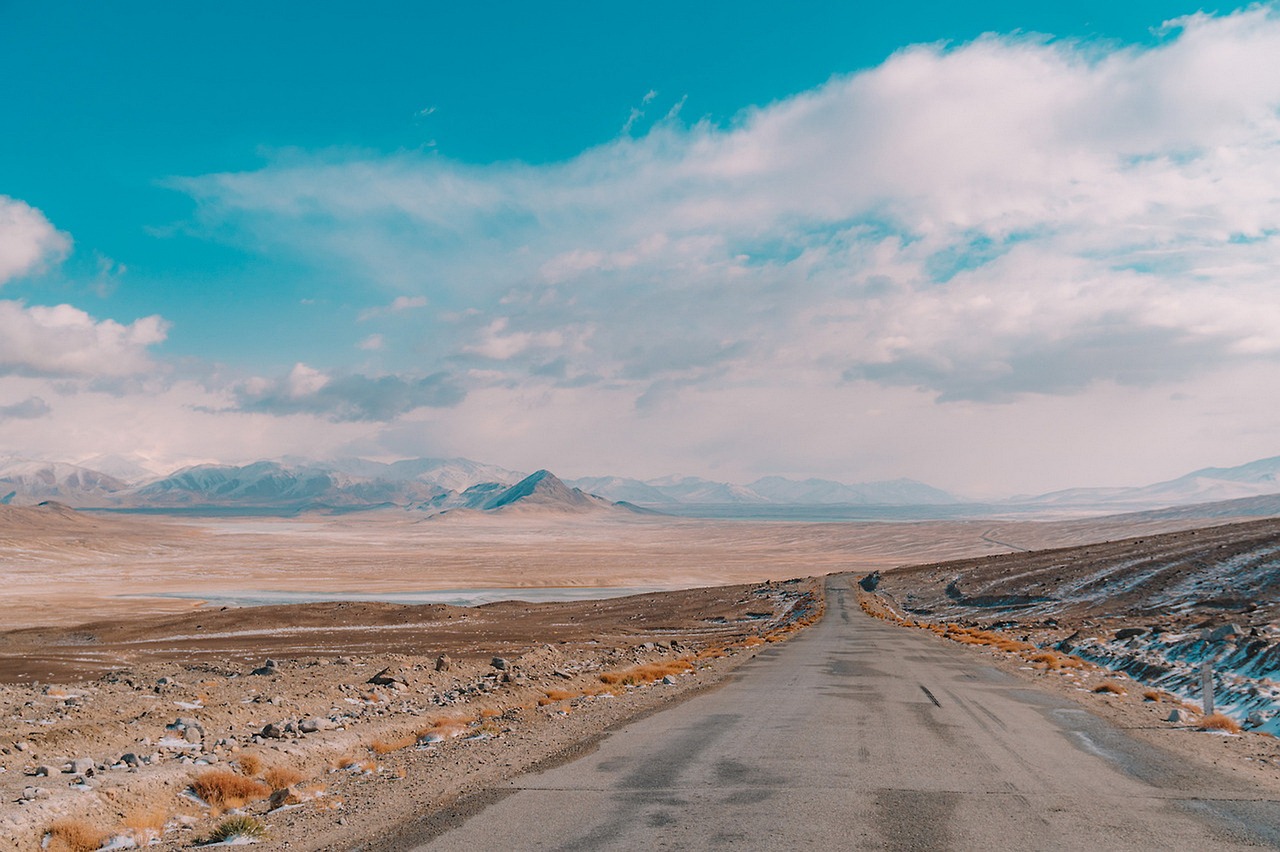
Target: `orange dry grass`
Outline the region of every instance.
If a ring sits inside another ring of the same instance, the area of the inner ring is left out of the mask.
[[[252,777],[259,776],[265,767],[263,761],[258,755],[251,753],[244,753],[238,757],[237,762],[242,772],[246,775]]]
[[[392,739],[375,739],[369,745],[369,749],[379,755],[383,755],[406,748],[414,744],[417,738],[415,735],[408,735]]]
[[[479,713],[480,718],[485,719],[490,719],[498,717],[502,715],[502,711],[492,708],[482,708]]]
[[[1236,734],[1241,732],[1241,726],[1232,718],[1222,713],[1214,713],[1202,718],[1200,723],[1200,727],[1206,730],[1217,730],[1229,733]]]
[[[267,786],[257,781],[224,769],[214,769],[202,772],[194,777],[191,783],[191,788],[196,795],[216,810],[240,807],[250,802],[267,798],[272,792]]]
[[[85,820],[72,818],[66,818],[55,821],[48,827],[47,832],[49,839],[46,849],[55,852],[92,852],[100,847],[106,838],[106,833]]]
[[[1092,692],[1096,694],[1106,694],[1125,695],[1126,691],[1121,685],[1111,681],[1106,681],[1094,687]]]
[[[164,827],[168,820],[168,812],[158,807],[147,810],[136,810],[125,814],[122,821],[122,825],[138,845],[147,845],[153,840],[160,838],[163,834]]]
[[[303,780],[305,776],[301,772],[289,767],[274,766],[270,768],[263,774],[262,779],[273,791],[289,787]]]
[[[674,660],[642,664],[623,670],[600,673],[599,680],[604,684],[621,686],[645,684],[655,682],[665,676],[687,672],[693,667],[690,658],[682,658]],[[720,657],[725,655],[723,649],[714,649],[715,653],[710,655],[710,649],[698,655],[699,660],[710,656]]]
[[[581,693],[559,689],[550,689],[545,691],[544,696],[552,702],[567,700],[578,697]]]
[[[1157,690],[1145,690],[1142,695],[1144,701],[1158,702],[1164,698],[1164,693]]]

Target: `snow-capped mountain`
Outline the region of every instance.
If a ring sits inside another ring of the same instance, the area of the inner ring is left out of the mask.
[[[75,507],[98,505],[115,493],[127,488],[127,483],[99,471],[69,464],[17,458],[0,459],[0,503],[34,504],[51,500]]]

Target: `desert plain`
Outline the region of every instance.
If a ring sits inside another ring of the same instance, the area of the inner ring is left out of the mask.
[[[220,824],[241,811],[265,830],[264,849],[400,849],[444,829],[504,780],[579,753],[610,728],[712,687],[768,645],[786,641],[822,616],[824,575],[885,575],[876,604],[913,627],[934,609],[966,630],[1022,628],[1006,606],[997,625],[975,586],[1059,564],[1041,551],[1150,539],[1211,526],[1222,531],[1233,518],[1148,514],[1099,518],[817,523],[701,520],[619,512],[470,514],[425,518],[401,511],[259,517],[154,516],[83,512],[50,506],[0,509],[0,719],[0,841],[16,849],[154,846],[179,849],[216,839]],[[1091,627],[1097,640],[1120,625],[1081,605],[1026,628],[1055,643]],[[1060,672],[973,642],[1011,672],[1057,691],[1092,693]],[[1274,525],[1254,520],[1245,533],[1221,532],[1160,546],[1172,553],[1213,549],[1243,535],[1255,549],[1278,537]],[[1167,710],[1126,689],[1095,711],[1146,724]],[[1270,785],[1276,757],[1251,738],[1228,753]],[[1119,565],[1143,547],[1123,544],[1100,547],[1101,557]],[[1199,614],[1179,611],[1176,627],[1191,629]]]

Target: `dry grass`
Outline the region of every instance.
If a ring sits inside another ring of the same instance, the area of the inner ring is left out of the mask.
[[[479,711],[479,717],[482,719],[490,719],[502,716],[503,715],[502,711],[492,708],[485,707]]]
[[[263,760],[258,755],[251,753],[241,753],[236,762],[240,769],[246,776],[255,777],[261,774],[265,767]]]
[[[1123,686],[1113,681],[1105,681],[1093,688],[1092,691],[1095,694],[1113,694],[1121,696],[1125,695],[1126,691]]]
[[[93,852],[102,846],[107,836],[105,832],[86,820],[74,818],[62,818],[53,823],[47,828],[48,843],[45,848],[51,852]]]
[[[161,837],[170,814],[164,808],[135,809],[125,814],[122,820],[122,825],[126,831],[138,845],[144,846]]]
[[[404,749],[416,743],[418,737],[414,735],[408,735],[392,739],[385,739],[381,738],[373,740],[368,746],[371,751],[378,755],[383,755]]]
[[[305,778],[304,774],[290,767],[273,766],[263,774],[262,779],[272,791],[284,789],[300,782]]]
[[[604,684],[614,686],[639,685],[655,682],[666,676],[684,673],[694,668],[689,658],[683,657],[678,659],[637,665],[627,669],[601,673],[598,678]],[[724,649],[714,649],[715,653],[710,656],[725,656]],[[698,655],[697,659],[704,659],[709,657],[709,650]]]
[[[1222,713],[1214,713],[1204,717],[1200,721],[1200,728],[1207,730],[1215,730],[1233,734],[1237,734],[1241,732],[1241,726],[1232,718]]]
[[[1157,690],[1145,690],[1142,694],[1143,701],[1156,702],[1164,700],[1166,694]]]
[[[191,789],[201,799],[217,811],[241,807],[250,802],[266,799],[272,791],[263,783],[225,769],[214,769],[202,772],[195,776],[191,783]]]

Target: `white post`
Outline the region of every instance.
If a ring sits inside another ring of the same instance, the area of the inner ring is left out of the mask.
[[[1202,704],[1203,714],[1207,716],[1214,712],[1214,687],[1211,663],[1207,661],[1202,664],[1201,670]]]

